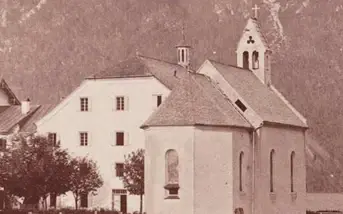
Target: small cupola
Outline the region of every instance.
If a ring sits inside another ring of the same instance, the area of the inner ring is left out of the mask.
[[[177,50],[177,58],[178,64],[186,68],[188,68],[190,64],[190,50],[191,46],[187,45],[183,40],[183,42],[176,46]]]
[[[186,42],[185,35],[184,24],[183,22],[182,31],[182,39],[176,47],[177,51],[177,63],[182,66],[186,68],[189,68],[190,66],[190,52],[191,46]]]

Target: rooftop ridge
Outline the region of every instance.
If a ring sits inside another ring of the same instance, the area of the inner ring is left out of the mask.
[[[228,64],[226,64],[222,62],[217,61],[212,59],[207,59],[211,62],[216,63],[224,66],[231,67],[246,71],[253,72],[251,70],[240,67],[236,65]]]

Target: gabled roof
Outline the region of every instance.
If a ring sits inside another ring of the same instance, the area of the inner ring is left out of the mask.
[[[148,77],[154,77],[164,84],[167,88],[172,89],[176,85],[186,72],[185,68],[177,64],[157,59],[150,57],[138,55],[139,56],[129,58],[126,60],[119,63],[113,67],[102,71],[85,79],[98,79],[121,78],[125,78]]]
[[[266,38],[262,32],[260,24],[256,18],[249,18],[249,19],[243,31],[243,32],[242,36],[240,40],[242,39],[245,32],[250,30],[252,29],[256,31],[257,35],[261,40],[266,49],[270,50],[270,48],[269,46]],[[240,41],[239,41],[238,45],[242,42]]]
[[[143,56],[139,56],[140,61],[145,64],[148,69],[149,73],[152,75],[166,86],[167,88],[172,89],[178,84],[180,80],[184,79],[185,75],[186,76],[187,72],[185,68],[175,63],[172,63],[156,59],[149,57]]]
[[[217,70],[224,78],[237,92],[248,104],[265,122],[269,122],[278,124],[282,124],[300,127],[307,127],[307,124],[303,123],[299,118],[273,90],[263,83],[249,70],[244,69],[233,66],[227,65],[211,60],[209,60],[212,64]]]
[[[38,121],[56,106],[52,104],[43,104],[45,105],[40,105],[38,109],[29,117],[27,119],[22,125],[20,129],[20,132],[33,133],[37,132],[37,128],[35,124]]]
[[[213,85],[213,84],[209,78],[203,75],[188,72],[174,89],[168,97],[154,113],[149,118],[142,127],[159,126],[190,126],[197,125],[220,126],[228,126],[250,128],[252,127],[235,108]]]
[[[151,75],[148,70],[144,63],[141,62],[138,57],[134,57],[125,60],[117,64],[113,67],[106,69],[95,74],[85,79],[96,79],[115,78],[132,77],[147,76],[151,76]]]
[[[0,80],[0,88],[6,93],[9,98],[9,101],[11,105],[19,105],[21,103],[17,97],[16,97],[14,93],[10,88],[6,82],[2,77],[1,75]]]
[[[8,134],[15,126],[21,123],[25,122],[25,120],[29,118],[34,113],[35,113],[39,106],[31,106],[31,110],[26,114],[22,114],[20,105],[11,105],[13,106],[2,107],[2,110],[0,114],[0,133],[4,134]]]

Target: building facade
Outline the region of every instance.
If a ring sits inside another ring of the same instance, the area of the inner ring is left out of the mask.
[[[60,142],[61,147],[67,149],[74,156],[86,156],[97,162],[100,174],[104,180],[104,184],[97,192],[95,196],[89,194],[87,198],[81,198],[82,205],[88,208],[102,208],[118,210],[124,213],[138,211],[140,202],[139,196],[130,195],[124,188],[121,179],[124,159],[125,155],[140,148],[144,148],[144,132],[139,127],[158,107],[168,95],[182,73],[177,71],[183,69],[180,65],[140,56],[119,63],[116,67],[100,72],[84,80],[80,86],[40,120],[36,124],[38,133],[53,136]],[[62,207],[74,207],[74,200],[72,193],[63,196],[59,196],[51,206]]]

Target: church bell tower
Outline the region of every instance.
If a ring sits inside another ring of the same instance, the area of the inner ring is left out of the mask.
[[[253,9],[255,12],[255,16],[249,19],[241,37],[236,51],[237,57],[237,66],[242,68],[251,70],[264,84],[269,85],[271,84],[271,67],[270,63],[271,59],[271,51],[269,47],[263,34],[262,34],[260,26],[257,19],[257,10],[259,9],[256,4]]]

